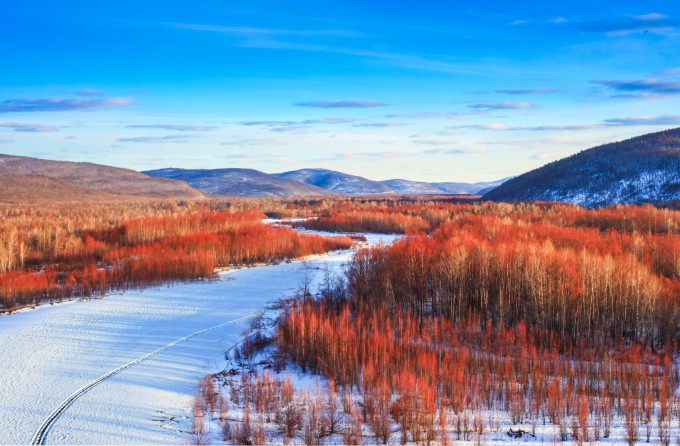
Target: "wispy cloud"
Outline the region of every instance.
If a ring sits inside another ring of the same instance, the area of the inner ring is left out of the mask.
[[[680,115],[667,115],[663,116],[649,117],[645,116],[620,118],[614,118],[605,120],[606,125],[611,126],[638,126],[642,125],[657,126],[671,126],[680,125]]]
[[[462,114],[454,112],[419,112],[415,113],[389,114],[383,116],[389,118],[401,118],[418,119],[422,118],[424,119],[435,118],[441,118],[445,119],[452,118],[457,118],[462,116]]]
[[[155,144],[170,143],[182,143],[189,142],[189,140],[197,138],[197,135],[168,135],[160,137],[150,137],[146,136],[142,137],[132,137],[118,138],[118,142],[137,143],[151,143]]]
[[[450,146],[450,145],[454,144],[454,142],[449,140],[442,140],[427,138],[413,138],[412,137],[411,142],[417,144],[437,146],[446,145]]]
[[[241,125],[246,126],[278,126],[293,125],[297,125],[298,121],[288,121],[266,120],[260,121],[244,121],[240,122]]]
[[[246,126],[257,126],[268,127],[270,131],[282,133],[290,132],[291,133],[305,133],[311,130],[312,126],[326,124],[330,125],[347,124],[356,122],[357,118],[338,118],[332,117],[330,118],[311,119],[299,120],[270,120],[244,121],[240,122],[241,125]]]
[[[0,139],[0,144],[4,144],[8,143],[13,142],[13,140],[5,139]]]
[[[504,124],[498,124],[492,123],[490,124],[476,124],[460,125],[448,127],[450,129],[464,129],[481,130],[500,131],[504,131],[508,130],[508,126]]]
[[[405,122],[365,122],[363,123],[354,124],[355,127],[390,128],[388,127],[401,127],[410,125],[413,123]]]
[[[509,126],[505,124],[497,123],[490,123],[488,124],[477,124],[454,126],[448,127],[452,129],[468,129],[494,131],[578,131],[595,129],[604,127],[604,124],[567,125],[551,125],[529,126]]]
[[[462,125],[447,127],[450,129],[470,129],[474,130],[503,132],[508,131],[533,131],[537,132],[550,131],[581,131],[606,128],[615,126],[619,127],[636,126],[672,126],[676,125],[680,126],[680,115],[664,115],[660,116],[644,116],[606,119],[600,123],[592,124],[562,125],[517,126],[511,126],[499,123]]]
[[[140,124],[141,125],[128,125],[125,127],[130,128],[157,129],[163,130],[178,131],[196,131],[200,132],[211,131],[218,127],[212,126],[205,126],[185,125],[163,124],[148,124],[144,125]]]
[[[443,149],[425,149],[422,153],[430,155],[454,155],[473,154],[488,153],[488,150],[478,147],[455,147],[457,148]]]
[[[577,139],[570,133],[565,134],[558,134],[546,137],[526,140],[518,140],[514,139],[512,140],[505,139],[485,141],[481,142],[482,144],[487,145],[508,146],[512,146],[526,148],[534,148],[537,146],[549,146],[571,144],[582,144],[582,138]]]
[[[356,99],[358,100],[326,100],[304,101],[295,103],[294,105],[300,107],[332,108],[366,108],[387,106],[390,104],[372,100]]]
[[[534,104],[527,102],[514,102],[503,101],[499,102],[488,102],[472,104],[468,105],[468,108],[476,110],[483,110],[487,111],[494,110],[501,110],[524,109],[529,109],[534,107]]]
[[[680,67],[673,67],[675,68],[671,68],[667,69],[654,73],[654,75],[661,77],[676,77],[680,76]]]
[[[51,98],[29,99],[11,99],[0,102],[0,113],[31,112],[52,112],[63,111],[86,110],[124,106],[128,106],[134,103],[133,99],[124,97],[114,97],[112,98]]]
[[[344,153],[336,155],[335,159],[345,160],[346,159],[360,160],[371,161],[375,161],[391,159],[396,159],[413,156],[413,154],[411,153],[395,151],[377,151],[373,152],[366,152]]]
[[[245,38],[260,37],[294,36],[311,37],[325,36],[346,37],[353,37],[361,34],[355,31],[340,29],[303,29],[297,30],[281,28],[252,27],[244,26],[222,26],[199,24],[192,24],[172,23],[167,25],[173,28],[218,33],[243,37]]]
[[[104,92],[102,90],[87,88],[89,89],[84,89],[73,92],[77,95],[82,96],[103,96]]]
[[[528,23],[528,20],[518,19],[519,20],[515,20],[509,24],[512,26],[516,26],[521,25]]]
[[[302,125],[292,125],[294,126],[276,127],[271,128],[271,131],[275,132],[284,133],[307,133],[311,128],[310,126]]]
[[[603,33],[612,36],[626,35],[640,33],[647,33],[666,34],[675,32],[678,21],[660,13],[649,13],[647,14],[632,16],[627,16],[582,23],[577,24],[577,27],[584,32],[595,33]]]
[[[271,143],[271,140],[263,139],[251,138],[253,139],[240,139],[224,142],[220,145],[227,146],[253,146]]]
[[[303,121],[303,123],[310,124],[317,124],[315,123],[324,124],[342,124],[355,122],[357,118],[322,118],[324,119],[308,120]]]
[[[274,120],[250,121],[243,121],[239,124],[246,126],[268,126],[272,127],[289,126],[294,126],[322,124],[342,124],[355,122],[357,118],[333,118],[309,119],[296,121]]]
[[[563,91],[559,89],[545,88],[531,88],[529,89],[503,89],[495,90],[496,93],[512,95],[544,95],[557,93]]]
[[[518,130],[541,131],[580,131],[600,128],[603,126],[600,124],[585,124],[581,125],[552,125],[530,126],[517,126],[509,128],[511,130]]]
[[[17,132],[27,132],[34,133],[49,132],[53,132],[57,131],[57,128],[50,126],[40,125],[42,124],[22,123],[0,121],[0,128],[7,128]]]
[[[469,59],[453,59],[444,55],[433,55],[425,57],[412,54],[384,51],[370,50],[365,47],[354,47],[340,46],[336,44],[320,43],[319,37],[358,37],[364,34],[353,31],[343,30],[294,30],[270,28],[219,26],[196,24],[169,24],[170,27],[203,32],[216,32],[241,38],[240,47],[326,53],[353,56],[370,60],[389,66],[420,71],[488,76],[511,72],[515,74],[522,70],[513,69],[509,70],[500,62],[495,66],[488,63]],[[305,36],[308,40],[300,42]]]
[[[613,97],[650,97],[676,95],[680,94],[680,80],[675,80],[643,79],[641,80],[599,80],[594,82],[604,86],[617,93]]]

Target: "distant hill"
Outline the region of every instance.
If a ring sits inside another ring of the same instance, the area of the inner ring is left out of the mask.
[[[483,199],[498,201],[554,201],[574,203],[588,207],[600,207],[615,203],[630,203],[663,202],[680,199],[680,128],[645,135],[588,149],[567,158],[550,163],[538,169],[526,173],[506,182],[497,188],[485,194]]]
[[[445,182],[433,183],[434,186],[439,188],[444,191],[455,194],[483,194],[499,186],[513,177],[509,177],[500,180],[487,182],[468,183],[454,182]]]
[[[425,195],[442,194],[447,193],[431,184],[431,183],[414,181],[402,179],[391,179],[380,182],[382,183],[390,188],[400,194],[421,194]]]
[[[193,189],[183,182],[151,177],[132,170],[95,164],[45,160],[36,158],[7,155],[0,155],[0,185],[4,186],[0,194],[0,201],[6,202],[37,201],[47,200],[60,201],[98,200],[120,198],[197,199],[204,198],[203,194]]]
[[[396,194],[395,190],[380,182],[367,179],[362,177],[331,170],[323,169],[303,169],[276,174],[275,176],[296,181],[342,194],[357,195]]]
[[[189,169],[167,168],[142,172],[148,175],[184,181],[193,187],[207,194],[233,196],[313,196],[336,195],[374,195],[421,194],[440,195],[444,194],[473,195],[487,190],[505,181],[478,183],[429,183],[397,179],[382,181],[374,181],[358,176],[332,170],[312,168],[273,174],[269,174],[251,169],[229,168],[219,169]]]
[[[506,179],[490,182],[469,183],[451,182],[438,182],[432,183],[412,181],[400,179],[387,180],[382,182],[401,194],[443,194],[468,195],[483,194],[493,189],[503,183]]]
[[[293,180],[280,177],[251,169],[226,168],[222,169],[188,169],[168,168],[158,170],[146,171],[145,174],[155,177],[169,178],[184,181],[193,187],[207,194],[216,195],[241,196],[308,196],[335,195],[325,189]]]

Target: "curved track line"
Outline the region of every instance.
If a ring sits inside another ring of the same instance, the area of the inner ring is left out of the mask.
[[[72,403],[91,389],[103,381],[129,368],[161,353],[187,340],[207,332],[255,317],[263,313],[255,313],[253,314],[208,328],[196,332],[176,340],[175,341],[110,371],[80,388],[73,393],[62,402],[43,422],[32,438],[31,445],[41,445],[45,444],[48,432],[53,425],[57,420],[68,408]]]

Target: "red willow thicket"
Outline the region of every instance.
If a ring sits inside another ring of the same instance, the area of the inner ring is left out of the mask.
[[[369,210],[345,209],[341,208],[330,211],[327,215],[322,218],[301,222],[300,225],[310,229],[331,231],[354,232],[395,233],[402,234],[411,231],[423,231],[431,229],[431,224],[420,216],[412,216],[401,212],[397,209],[381,210]]]
[[[321,302],[298,303],[289,308],[279,327],[279,348],[303,369],[319,373],[358,394],[364,422],[369,424],[382,444],[393,431],[391,421],[399,425],[402,441],[427,442],[435,438],[444,439],[452,426],[458,440],[471,438],[476,429],[492,429],[491,411],[504,411],[513,424],[533,425],[551,423],[557,426],[565,439],[588,441],[610,436],[614,416],[629,417],[632,423],[663,434],[668,431],[676,399],[677,369],[669,352],[655,353],[648,347],[634,343],[625,346],[581,340],[574,342],[562,339],[554,332],[537,328],[529,329],[523,322],[507,328],[496,326],[479,315],[471,315],[454,322],[444,318],[416,316],[409,310],[384,306],[341,304],[327,299]]]
[[[570,337],[625,338],[660,344],[675,339],[678,322],[676,311],[680,294],[680,213],[650,206],[623,206],[598,210],[586,210],[575,206],[543,203],[523,204],[503,204],[487,203],[472,205],[437,202],[410,203],[388,201],[364,203],[340,202],[318,219],[303,223],[307,227],[331,230],[368,230],[406,233],[411,235],[391,246],[361,251],[355,258],[348,273],[351,292],[356,299],[404,305],[419,313],[458,318],[474,310],[498,323],[513,324],[519,322],[557,330],[561,335]]]
[[[670,422],[679,401],[676,396],[678,372],[675,362],[680,323],[680,213],[648,206],[633,206],[594,210],[555,204],[503,204],[453,205],[441,203],[404,204],[412,215],[432,222],[427,234],[412,232],[392,245],[358,251],[348,266],[346,298],[325,297],[316,302],[292,303],[279,322],[278,348],[303,369],[317,372],[362,395],[363,419],[383,443],[391,431],[380,428],[398,423],[403,440],[430,442],[438,426],[453,425],[459,439],[470,439],[470,432],[482,432],[495,422],[481,420],[483,410],[503,410],[512,423],[554,423],[562,440],[573,439],[579,444],[611,435],[613,418],[625,419],[624,435],[630,444],[655,432],[662,444],[670,442]],[[354,230],[371,227],[391,213],[388,206],[376,210],[372,223],[356,217]],[[332,229],[333,214],[318,221]],[[448,441],[443,432],[439,440]]]
[[[190,212],[150,212],[148,216],[117,222],[115,226],[96,225],[91,229],[74,226],[66,229],[59,225],[51,227],[51,235],[43,242],[40,237],[22,235],[18,230],[10,253],[4,252],[13,259],[0,273],[0,302],[5,310],[68,298],[101,294],[111,290],[150,285],[168,281],[197,279],[211,277],[216,267],[249,264],[294,258],[352,246],[348,237],[327,238],[307,234],[301,235],[290,229],[260,223],[265,216],[256,210],[230,211],[213,211],[203,206],[197,206]],[[68,243],[53,240],[58,236]]]
[[[408,200],[401,198],[373,198],[338,199],[334,201],[327,201],[325,207],[317,207],[316,212],[320,217],[298,223],[301,226],[311,229],[348,232],[367,232],[404,234],[408,232],[424,231],[428,232],[443,222],[447,221],[459,212],[472,210],[470,205],[456,204],[460,199],[429,199],[419,198]],[[447,203],[449,200],[455,203]]]
[[[408,200],[397,198],[366,198],[325,200],[321,203],[310,203],[315,211],[310,215],[319,215],[319,219],[298,223],[302,226],[317,229],[335,231],[360,232],[406,233],[416,231],[428,232],[439,227],[442,223],[463,218],[486,215],[528,223],[542,223],[560,227],[596,228],[602,231],[616,231],[630,234],[634,232],[655,234],[676,233],[680,230],[680,213],[669,209],[660,209],[650,205],[638,206],[616,206],[604,209],[588,210],[574,205],[536,202],[528,203],[495,203],[489,202],[477,204],[462,203],[458,199],[427,198]],[[306,203],[297,201],[286,205],[288,210],[296,209],[299,213]]]
[[[568,222],[568,214],[561,220],[551,215],[544,220],[516,219],[488,214],[463,216],[442,224],[429,235],[415,234],[397,241],[392,245],[359,251],[348,268],[349,292],[359,302],[398,305],[422,315],[441,316],[455,320],[475,312],[497,324],[512,325],[520,322],[553,330],[561,337],[571,339],[634,340],[658,347],[677,339],[680,313],[680,237],[674,230],[663,233],[624,232],[609,228],[604,231],[591,226],[561,227],[550,220]],[[620,208],[618,218],[625,219],[637,209]]]

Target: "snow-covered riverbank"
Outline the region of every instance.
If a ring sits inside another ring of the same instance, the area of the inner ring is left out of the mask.
[[[324,264],[338,272],[351,255],[351,251],[342,251],[301,261],[221,272],[219,279],[116,294],[100,299],[46,307],[0,317],[0,371],[2,378],[0,389],[0,444],[28,443],[45,418],[63,401],[76,390],[106,373],[192,333],[258,312],[269,303],[292,294],[307,275],[319,282]],[[190,407],[198,380],[221,364],[224,350],[239,340],[249,321],[244,320],[193,337],[121,372],[100,383],[74,402],[52,427],[47,438],[47,444],[183,443],[187,436],[179,430]],[[368,243],[391,242],[395,236],[369,236]]]

